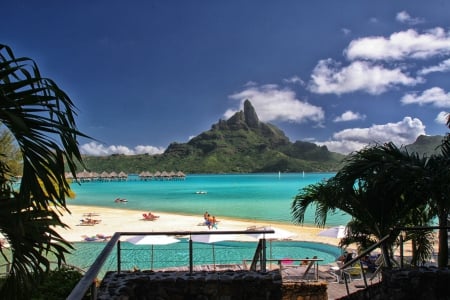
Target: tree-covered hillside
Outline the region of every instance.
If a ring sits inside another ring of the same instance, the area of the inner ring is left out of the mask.
[[[171,143],[163,154],[157,155],[136,155],[132,156],[116,155],[101,157],[85,156],[84,160],[90,171],[100,172],[123,171],[127,173],[139,173],[143,171],[182,171],[186,173],[242,173],[265,172],[290,172],[337,171],[344,156],[340,154],[331,152],[324,146],[320,147],[312,143],[299,141],[292,143],[279,128],[271,124],[260,122],[258,117],[251,103],[247,100],[244,106],[244,110],[237,113],[227,120],[220,120],[210,129],[193,138],[187,143]]]

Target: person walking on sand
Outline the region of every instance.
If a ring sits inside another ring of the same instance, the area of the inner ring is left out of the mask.
[[[212,225],[211,223],[212,227],[213,228],[218,229],[217,224],[217,220],[215,216],[213,216],[212,219]]]
[[[213,227],[213,217],[210,215],[208,215],[207,220],[207,222],[206,222],[209,230],[210,229]]]

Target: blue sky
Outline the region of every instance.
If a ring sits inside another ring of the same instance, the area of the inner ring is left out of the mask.
[[[10,46],[17,56],[28,56],[36,61],[43,75],[56,81],[69,95],[77,107],[79,129],[97,140],[80,140],[82,153],[93,155],[160,153],[172,142],[183,143],[202,132],[210,129],[211,125],[241,109],[245,98],[250,100],[261,120],[279,126],[293,142],[297,140],[308,141],[327,146],[330,151],[348,153],[370,144],[394,141],[398,146],[414,142],[418,135],[444,135],[447,131],[444,121],[450,106],[450,1],[441,0],[419,1],[400,0],[298,1],[238,0],[221,1],[207,0],[179,1],[164,0],[121,1],[115,0],[45,1],[17,0],[3,3],[0,21],[0,42]]]

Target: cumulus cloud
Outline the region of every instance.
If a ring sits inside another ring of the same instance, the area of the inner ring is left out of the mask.
[[[392,142],[398,146],[410,144],[416,140],[417,136],[425,134],[425,126],[420,119],[408,117],[405,117],[403,120],[396,123],[390,123],[378,125],[373,125],[368,128],[353,128],[343,130],[334,134],[332,140],[321,142],[315,142],[320,145],[326,145],[330,151],[347,154],[353,151],[357,151],[368,145],[378,143]]]
[[[445,60],[436,66],[432,66],[430,67],[424,68],[418,72],[418,74],[423,75],[424,75],[435,72],[445,72],[450,71],[450,59],[446,59],[448,60]]]
[[[299,123],[307,121],[320,122],[324,119],[324,112],[322,108],[317,106],[312,105],[305,101],[302,101],[296,98],[296,93],[287,88],[280,88],[276,85],[272,84],[267,84],[267,85],[248,87],[244,90],[229,96],[232,99],[240,101],[240,110],[243,110],[243,104],[246,99],[250,100],[256,111],[260,120],[264,122],[277,121],[285,121]],[[223,115],[227,119],[237,111],[230,109]]]
[[[405,11],[403,11],[396,14],[396,20],[400,22],[401,23],[405,23],[409,25],[414,25],[419,24],[424,22],[424,20],[420,18],[414,18],[409,15],[410,14]]]
[[[437,116],[435,120],[436,123],[446,125],[448,116],[449,114],[449,112],[441,111]]]
[[[95,142],[91,142],[80,146],[80,151],[82,154],[96,156],[106,156],[114,154],[132,155],[143,154],[150,154],[150,155],[163,153],[165,149],[163,147],[159,147],[139,145],[132,149],[125,146],[120,145],[116,145],[106,146],[102,144]]]
[[[364,120],[366,117],[366,115],[361,114],[357,112],[356,113],[351,111],[347,111],[342,114],[334,119],[333,121],[336,122],[342,122],[358,120]]]
[[[348,67],[341,67],[340,64],[331,59],[319,61],[312,73],[311,80],[308,87],[310,91],[321,94],[339,94],[361,91],[376,95],[384,92],[393,86],[398,85],[414,85],[422,81],[421,79],[415,79],[403,73],[401,68],[387,69],[380,65],[375,65],[365,61],[358,61],[352,62]]]
[[[415,93],[411,93],[407,94],[402,97],[401,102],[406,105],[409,104],[417,104],[421,106],[429,104],[434,106],[443,108],[444,107],[450,107],[450,93],[446,93],[442,88],[437,87],[433,87],[424,91],[420,94]]]
[[[344,52],[346,56],[349,60],[363,59],[364,60],[401,60],[413,58],[416,59],[424,59],[440,55],[446,55],[450,53],[450,35],[443,29],[439,27],[420,34],[412,29],[405,31],[393,33],[389,38],[379,36],[373,37],[365,37],[352,41]]]

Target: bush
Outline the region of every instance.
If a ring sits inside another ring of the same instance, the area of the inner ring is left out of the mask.
[[[66,299],[67,297],[76,285],[81,279],[83,275],[80,271],[74,268],[70,267],[64,267],[50,271],[48,274],[47,274],[41,284],[38,286],[36,291],[33,296],[32,300],[39,300]]]

